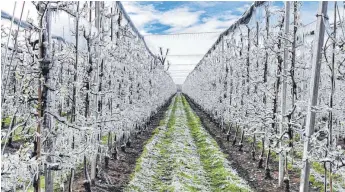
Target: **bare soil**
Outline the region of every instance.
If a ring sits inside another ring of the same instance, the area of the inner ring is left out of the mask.
[[[169,105],[164,106],[166,107],[161,108],[153,118],[150,123],[146,130],[139,135],[135,138],[131,138],[132,142],[130,147],[126,147],[125,152],[124,152],[119,148],[118,160],[110,159],[109,162],[108,169],[105,169],[105,163],[103,159],[102,163],[101,168],[95,182],[95,186],[92,186],[92,191],[95,192],[111,191],[114,192],[123,191],[125,187],[129,182],[131,173],[135,170],[136,161],[140,156],[143,151],[143,147],[148,139],[152,136],[152,132],[159,124],[160,120],[164,119],[165,113]],[[74,184],[73,191],[83,192],[85,190],[83,186],[84,177],[83,173],[80,169],[76,175]],[[66,183],[66,189],[68,189],[68,183]]]
[[[24,139],[19,139],[21,140],[12,141],[12,146],[9,146],[7,142],[6,145],[6,146],[3,144],[1,144],[1,149],[4,149],[4,154],[12,154],[18,151],[23,144],[27,142],[28,142],[28,141]],[[4,148],[5,146],[5,150]]]

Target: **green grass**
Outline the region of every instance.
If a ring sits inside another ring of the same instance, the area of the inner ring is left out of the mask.
[[[44,176],[40,176],[40,188],[43,189],[44,192],[45,186],[45,177]],[[34,192],[34,188],[31,186],[28,190],[28,192]]]
[[[251,191],[243,186],[239,186],[240,178],[227,170],[224,166],[225,161],[226,157],[220,150],[215,140],[211,138],[206,132],[202,130],[200,120],[192,111],[188,103],[184,97],[182,99],[188,122],[188,125],[191,131],[191,133],[196,144],[200,158],[202,164],[209,180],[210,180],[210,184],[213,191]],[[229,181],[229,177],[231,178]]]
[[[101,140],[101,144],[106,145],[108,142],[108,134],[107,134],[103,136],[102,136]]]
[[[302,159],[303,155],[303,152],[301,151],[295,151],[295,157],[299,159]]]
[[[320,174],[324,174],[324,168],[322,164],[317,162],[312,162],[312,163],[311,167],[317,172]]]
[[[254,141],[252,137],[247,137],[246,140],[250,143],[252,143]]]
[[[200,167],[197,165],[186,163],[188,162],[179,161],[175,158],[171,158],[171,145],[174,141],[174,137],[173,134],[183,132],[183,130],[177,129],[176,130],[176,126],[182,126],[181,122],[176,122],[177,118],[175,112],[178,103],[182,103],[181,96],[176,96],[175,103],[172,112],[171,116],[168,123],[167,130],[162,140],[157,147],[161,153],[161,158],[165,160],[161,162],[163,163],[158,163],[159,166],[157,167],[158,171],[154,178],[155,180],[154,189],[161,191],[176,191],[173,185],[172,187],[170,182],[166,183],[162,182],[162,177],[169,177],[176,172],[177,176],[181,178],[181,180],[188,180],[192,182],[187,182],[183,183],[183,190],[192,192],[196,192],[202,190],[196,185],[204,185],[200,179],[198,175],[191,175],[187,173],[182,170],[179,170],[179,167],[183,167],[187,169],[200,170]],[[193,153],[186,148],[173,148],[178,153],[184,153],[188,154]],[[184,141],[185,146],[189,145],[187,141]],[[179,106],[180,109],[183,110],[183,108]]]
[[[176,134],[183,133],[180,126],[182,126],[181,121],[177,121],[182,117],[176,115],[177,108],[179,110],[183,110],[181,99],[181,97],[175,97],[175,102],[171,106],[172,108],[167,121],[165,121],[166,125],[166,129],[162,130],[162,132],[159,132],[160,129],[156,129],[158,134],[160,134],[159,139],[155,144],[154,149],[156,154],[152,158],[156,161],[155,166],[151,168],[154,174],[150,178],[150,184],[146,187],[148,187],[149,191],[177,191],[176,186],[172,182],[173,177],[171,176],[177,177],[179,181],[187,181],[179,184],[182,184],[183,191],[189,191],[194,192],[201,191],[200,185],[203,186],[207,186],[203,183],[207,181],[202,182],[199,175],[190,174],[188,171],[182,171],[185,169],[200,170],[200,164],[189,164],[188,159],[182,161],[174,155],[172,155],[172,150],[178,154],[189,154],[193,152],[188,149],[183,147],[179,148],[175,148],[174,145]],[[136,183],[134,176],[137,173],[142,170],[143,162],[142,164],[143,159],[147,158],[147,152],[145,147],[143,153],[138,160],[136,165],[135,172],[131,176],[131,181]],[[136,184],[130,184],[125,191],[139,191],[143,190],[140,186],[136,186]],[[187,141],[183,141],[185,146],[189,145]],[[147,142],[151,144],[151,141]],[[181,118],[185,118],[184,116]]]
[[[40,187],[41,191],[45,191],[45,178],[44,176],[40,176]],[[61,191],[60,186],[59,184],[61,183],[54,182],[53,186],[53,190],[56,191]],[[33,186],[29,187],[27,191],[30,192],[34,192],[34,188],[32,187]]]
[[[160,122],[158,127],[157,127],[153,130],[151,138],[146,141],[144,145],[146,145],[149,143],[151,143],[157,133],[158,134],[160,131],[160,126],[164,126],[167,118],[169,118],[167,126],[171,128],[175,121],[175,114],[177,102],[177,99],[175,99],[175,101],[171,106],[170,104],[169,109],[171,109],[170,117],[168,116],[167,116],[162,120]],[[143,158],[147,156],[148,152],[147,148],[145,146],[143,150],[143,151],[139,158],[137,159],[135,168],[131,175],[130,176],[130,180],[134,180],[133,179],[136,173],[140,172],[142,168],[142,164]],[[159,188],[169,190],[169,188],[165,188],[167,187],[163,185],[161,181],[159,181],[159,180],[155,182],[156,187]],[[138,187],[130,185],[129,190],[139,191]],[[162,145],[163,143],[159,143],[158,142],[157,147],[162,147]],[[171,134],[171,130],[170,133],[168,130],[168,132],[164,134]],[[168,144],[166,140],[163,144]],[[166,155],[163,150],[163,156]],[[162,175],[162,171],[160,171],[161,173]],[[168,112],[167,115],[169,115]]]
[[[312,162],[311,164],[311,168],[316,172],[321,175],[324,175],[324,168],[323,163],[317,162]],[[310,182],[312,182],[314,186],[321,187],[321,191],[323,191],[324,186],[323,182],[317,181],[316,182],[315,177],[311,175],[310,178]],[[345,187],[345,183],[342,177],[338,174],[333,174],[332,176],[333,182],[342,183]],[[328,182],[327,183],[329,189],[329,183],[330,173],[328,170],[327,173],[326,172]]]
[[[165,119],[162,119],[161,121],[160,119],[159,126],[163,126],[165,123]]]
[[[288,171],[289,170],[293,170],[293,166],[290,161],[289,163],[288,161],[287,166]]]
[[[321,191],[319,192],[324,192],[324,186],[323,182],[317,181],[315,177],[313,176],[315,175],[310,175],[309,180],[312,184],[312,186],[317,188]]]
[[[261,151],[263,147],[263,145],[261,141],[260,141],[259,141],[257,146]]]
[[[8,127],[8,125],[9,127],[12,119],[12,116],[9,116],[5,118],[2,118],[2,122],[4,123],[4,126]]]
[[[12,137],[12,141],[16,141],[20,140],[25,139],[24,135],[26,134],[26,129],[23,134],[22,132],[22,127],[19,127],[13,132]],[[29,130],[29,134],[32,135],[36,130],[36,128],[34,127],[30,127]],[[1,144],[4,144],[6,140],[4,138],[2,141],[1,139]]]
[[[271,156],[274,161],[279,161],[279,157],[275,151],[271,151]]]
[[[178,101],[179,103],[179,99],[180,98],[176,97],[173,105],[169,119],[167,125],[167,129],[161,141],[156,146],[160,154],[159,156],[160,158],[157,163],[157,168],[156,173],[153,177],[154,183],[152,187],[156,190],[161,191],[174,191],[174,187],[162,181],[163,176],[165,178],[171,176],[171,171],[177,166],[175,160],[173,159],[169,159],[170,153],[168,145],[169,146],[173,142],[171,136],[175,130],[174,126],[176,122],[176,116],[175,114],[176,110]]]

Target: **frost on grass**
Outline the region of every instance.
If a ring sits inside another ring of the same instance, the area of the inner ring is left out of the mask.
[[[187,119],[185,118],[185,114],[181,101],[178,104],[178,109],[176,113],[176,117],[175,130],[173,134],[174,141],[170,148],[174,150],[172,155],[175,160],[175,164],[176,166],[172,174],[173,176],[171,185],[173,186],[176,191],[210,191],[210,187],[206,177],[206,173],[203,168],[200,159],[197,149],[187,125]]]
[[[189,127],[198,149],[197,149],[200,156],[201,161],[206,172],[213,191],[251,191],[250,187],[247,184],[243,179],[238,176],[236,171],[232,169],[229,162],[226,157],[221,151],[215,140],[213,139],[201,125],[200,120],[192,110],[184,97],[182,98],[183,102],[186,113],[187,118]]]
[[[179,97],[177,97],[174,106],[166,123],[146,146],[143,154],[138,161],[137,167],[141,167],[141,169],[136,171],[126,190],[127,191],[206,191],[210,191],[209,185],[199,158],[195,144],[187,126],[185,115],[181,101]],[[150,150],[155,152],[147,152]]]
[[[142,154],[137,161],[137,162],[134,173],[131,176],[131,180],[127,188],[126,187],[126,191],[142,191],[153,182],[153,175],[155,174],[154,170],[157,165],[157,161],[159,157],[159,152],[156,147],[157,143],[161,140],[161,137],[163,137],[164,133],[167,128],[167,125],[172,112],[172,105],[171,105],[166,113],[163,121],[164,122],[159,124],[161,125],[154,130],[154,135],[150,138],[145,146]]]
[[[249,187],[245,183],[230,166],[228,162],[216,143],[208,133],[200,126],[193,128],[190,125],[191,120],[196,122],[196,118],[191,119],[191,110],[186,110],[184,105],[180,96],[177,96],[170,113],[166,118],[165,125],[161,126],[158,133],[156,133],[145,147],[142,155],[138,161],[136,170],[126,190],[127,191],[225,191],[250,191]]]

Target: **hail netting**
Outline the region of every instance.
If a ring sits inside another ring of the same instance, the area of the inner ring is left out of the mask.
[[[242,17],[219,37],[217,41],[189,75],[183,85],[182,91],[198,104],[209,114],[225,129],[240,127],[244,132],[245,137],[250,137],[265,138],[265,148],[268,148],[269,140],[275,152],[288,153],[288,162],[295,158],[293,166],[300,168],[301,164],[301,151],[303,151],[303,136],[310,89],[311,64],[317,6],[312,11],[307,2],[291,3],[289,30],[286,36],[284,32],[284,5],[273,2],[255,2]],[[308,158],[314,163],[320,163],[329,159],[333,164],[333,173],[345,177],[341,162],[344,160],[343,150],[337,149],[340,139],[345,137],[345,53],[345,38],[344,3],[340,1],[335,11],[333,2],[328,4],[328,19],[325,23],[326,33],[322,56],[321,80],[320,84],[318,105],[315,109],[317,113],[317,121],[314,134],[311,139],[313,145]],[[289,40],[286,46],[288,50],[286,78],[287,82],[287,114],[282,114],[287,121],[283,125],[287,134],[283,134],[282,139],[278,129],[281,121],[281,100],[283,55],[285,38]],[[334,53],[334,86],[333,105],[330,107],[332,66],[332,53]],[[317,181],[323,181],[321,174],[312,163],[312,173]],[[333,186],[338,190],[343,190],[342,181],[334,181]],[[334,10],[336,14],[336,37],[333,33],[334,25]],[[327,135],[331,135],[328,124],[332,124],[333,133],[331,138],[327,140]],[[330,111],[332,112],[333,120],[329,120]],[[281,140],[283,148],[277,147]],[[313,16],[312,20],[308,20],[311,14]]]
[[[2,40],[1,44],[2,64],[2,141],[8,142],[11,137],[13,142],[23,143],[17,151],[2,149],[2,190],[30,189],[36,173],[43,172],[43,165],[48,162],[48,166],[57,166],[59,170],[53,172],[54,178],[54,186],[62,184],[67,180],[70,168],[81,167],[84,155],[88,158],[98,153],[102,156],[108,154],[107,143],[103,140],[109,132],[117,137],[118,144],[125,138],[136,132],[138,127],[142,127],[149,119],[176,91],[175,85],[171,78],[148,49],[145,42],[132,23],[120,3],[105,2],[100,4],[100,10],[96,13],[95,4],[81,3],[73,2],[45,3],[40,6],[47,6],[50,17],[46,20],[46,14],[43,19],[51,29],[43,28],[47,31],[48,39],[42,43],[47,49],[46,55],[49,62],[42,64],[39,42],[40,37],[39,22],[41,18],[40,14],[33,13],[38,18],[16,18],[9,35],[12,15],[2,12]],[[46,88],[45,108],[42,115],[48,118],[48,124],[44,124],[37,111],[40,95],[38,94],[39,80],[43,82],[42,86]],[[41,158],[36,159],[36,150],[37,138],[41,139],[42,145],[40,153]],[[43,72],[49,74],[48,81],[43,80],[46,74],[42,74],[42,65],[47,65]],[[27,2],[27,7],[34,9],[40,7]],[[37,133],[37,125],[39,121],[41,125],[41,133]]]

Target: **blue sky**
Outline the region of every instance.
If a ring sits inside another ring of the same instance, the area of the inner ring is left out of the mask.
[[[181,2],[171,1],[165,2],[122,2],[123,6],[140,33],[145,36],[145,40],[148,44],[151,50],[156,53],[159,48],[169,48],[169,52],[168,59],[171,64],[169,71],[176,84],[181,84],[188,74],[201,59],[218,37],[220,33],[228,28],[240,18],[253,2],[251,1],[214,2],[200,1]],[[303,24],[310,23],[316,19],[316,13],[318,6],[318,2],[303,2],[299,16]],[[271,10],[283,9],[285,4],[281,1],[271,2]],[[196,35],[175,35],[181,33],[203,33]],[[207,34],[201,32],[219,32],[217,33]],[[172,34],[170,35],[160,35],[158,34]],[[180,57],[175,55],[185,55]],[[187,57],[186,55],[192,55]]]
[[[148,2],[122,2],[126,10],[136,26],[143,35],[148,34],[168,34],[172,33],[195,32],[222,31],[229,27],[233,23],[243,14],[252,3],[251,1],[211,1],[178,1],[152,2],[146,1]],[[303,2],[302,11],[302,16],[306,23],[314,19],[318,4],[317,2]],[[284,7],[283,1],[277,1],[272,3],[272,5],[280,8]]]
[[[252,1],[229,1],[225,2],[217,1],[187,1],[183,2],[179,1],[151,2],[125,2],[121,2],[129,15],[135,26],[141,34],[145,36],[145,40],[152,52],[158,53],[159,48],[169,48],[169,52],[168,59],[171,64],[169,72],[176,83],[182,83],[187,75],[194,67],[217,39],[219,34],[236,22],[252,3]],[[302,2],[301,10],[299,16],[301,23],[306,24],[315,21],[318,2]],[[30,3],[26,3],[23,18],[31,18],[37,26],[37,12],[35,7]],[[1,10],[11,14],[14,6],[14,1],[5,1],[1,6]],[[284,8],[284,3],[280,1],[271,2],[270,10],[277,10],[277,8]],[[69,21],[68,17],[59,16],[59,23],[63,23],[67,25],[65,29],[74,22]],[[333,21],[333,4],[331,1],[328,6],[328,15],[331,21]],[[19,18],[21,13],[22,2],[19,3],[15,13],[15,17]],[[63,28],[57,26],[54,33],[62,34]],[[203,34],[194,34],[176,35],[176,33],[201,33]],[[74,37],[68,34],[65,38],[73,41]],[[314,25],[310,25],[309,30],[314,30]],[[170,35],[151,35],[149,34],[172,34]],[[201,32],[218,32],[209,34]]]
[[[197,1],[185,2],[172,1],[168,2],[123,2],[124,7],[139,30],[144,34],[160,34],[184,32],[194,32],[217,31],[222,31],[238,19],[251,4],[253,2],[209,2]]]

